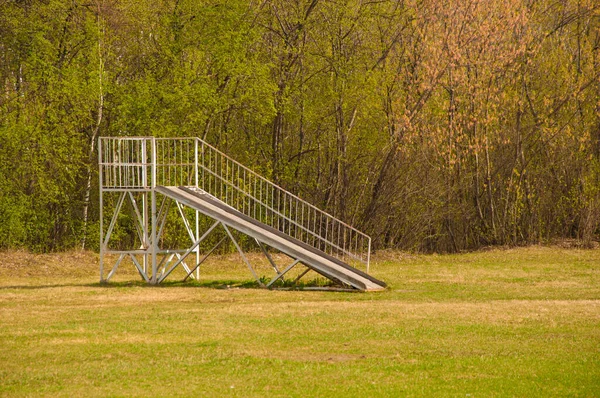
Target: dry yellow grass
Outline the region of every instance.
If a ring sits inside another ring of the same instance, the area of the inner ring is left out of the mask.
[[[0,262],[0,396],[104,396],[108,395],[249,396],[338,396],[344,394],[375,396],[436,395],[598,396],[600,387],[600,251],[535,247],[445,256],[428,256],[386,252],[375,255],[372,272],[391,286],[387,292],[372,294],[295,291],[270,291],[253,288],[213,288],[211,282],[242,284],[252,277],[236,255],[216,256],[204,266],[202,282],[149,287],[140,282],[131,264],[121,267],[114,284],[98,285],[97,254],[76,252],[46,255],[13,252],[3,253]],[[271,270],[258,254],[251,254],[251,260],[264,275]]]

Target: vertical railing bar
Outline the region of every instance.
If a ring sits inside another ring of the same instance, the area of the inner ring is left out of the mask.
[[[99,252],[100,257],[99,260],[100,282],[103,282],[104,264],[104,257],[103,234],[104,225],[103,218],[103,209],[104,205],[103,201],[104,183],[104,177],[105,163],[107,163],[103,156],[104,155],[103,151],[105,144],[105,140],[100,137],[98,143],[99,176],[99,237],[100,241]]]
[[[299,202],[297,200],[296,203],[295,214],[295,218],[296,226],[298,223],[298,214],[299,216],[298,210],[298,206]],[[295,237],[298,238],[298,229],[299,228],[295,227]]]
[[[185,179],[184,174],[183,159],[183,152],[184,150],[183,141],[177,141],[177,143],[179,147],[179,163],[177,166],[179,170],[180,181],[179,179],[178,184],[180,186],[185,185],[184,183]]]
[[[185,177],[185,166],[184,168],[185,159],[184,155],[185,149],[185,144],[184,146],[185,141],[178,141],[178,145],[180,148],[180,157],[178,166],[179,170],[180,178],[179,185],[181,186],[185,185],[186,178]]]
[[[146,151],[146,141],[142,141],[140,142],[141,150],[141,160],[142,176],[141,180],[144,187],[148,186],[147,176],[147,172],[146,168],[147,164]]]
[[[113,164],[115,180],[115,187],[119,188],[120,186],[120,169],[118,151],[118,147],[120,146],[120,142],[118,141],[117,140],[113,146]]]
[[[292,216],[293,210],[292,197],[288,195],[286,196],[289,196],[289,201],[290,201],[288,209],[289,215],[288,219],[290,220],[288,224],[288,235],[291,236],[292,236],[292,224],[293,220]]]
[[[328,235],[329,221],[330,220],[326,219],[325,236],[325,240],[327,243],[328,239]]]
[[[125,148],[124,152],[125,164],[123,167],[124,173],[124,186],[126,187],[130,187],[129,175],[131,167],[131,162],[130,155],[131,151],[132,143],[131,141],[125,141]]]
[[[198,166],[198,141],[194,139],[194,184],[195,188],[199,188],[199,182],[198,177],[199,179]]]
[[[233,163],[232,166],[233,172],[233,176],[232,176],[234,187],[238,189],[233,189],[232,192],[232,202],[234,203],[233,207],[237,209],[239,209],[239,202],[238,204],[239,195],[237,195],[238,190],[239,188],[240,190],[238,170],[236,170],[235,163]]]
[[[263,211],[265,208],[265,206],[263,205],[259,205],[259,219],[262,220],[267,216],[267,212],[266,210],[264,215],[263,216]],[[262,200],[263,196],[263,181],[261,180],[259,180],[260,197]]]
[[[136,187],[137,187],[137,185],[135,179],[135,174],[139,166],[130,166],[128,181],[131,186]],[[136,163],[138,159],[135,159],[135,152],[137,148],[132,144],[131,146],[130,144],[130,162],[132,163]]]
[[[282,221],[283,225],[282,226],[282,232],[286,233],[285,232],[286,228],[286,218],[288,218],[288,214],[286,212],[287,202],[285,193],[282,194],[283,198],[283,211],[282,213],[284,217]]]
[[[293,216],[293,207],[292,198],[287,195],[286,195],[288,199],[288,212],[289,216],[288,217],[288,234],[289,236],[293,236],[293,232],[292,227],[294,214]]]
[[[122,166],[119,166],[119,188],[122,188],[123,186],[122,179]],[[119,160],[120,162],[122,157],[121,153],[122,145],[120,140],[119,142],[118,153]]]
[[[337,228],[338,232],[337,237],[337,241],[333,243],[336,243],[339,248],[340,244],[340,240],[341,225],[336,221]]]
[[[368,237],[368,241],[367,258],[367,265],[366,272],[369,273],[370,271],[370,263],[371,245],[371,239],[372,238]]]
[[[112,150],[113,154],[112,153],[113,172],[114,176],[113,181],[114,181],[114,185],[117,189],[119,186],[119,174],[118,155],[118,147],[119,141],[115,141],[112,146]]]
[[[269,206],[271,211],[270,216],[271,222],[271,226],[275,228],[276,222],[276,218],[278,221],[278,215],[279,209],[278,207],[276,208],[275,199],[275,195],[276,191],[274,189],[271,189],[267,190],[266,195],[265,202],[270,204]],[[271,199],[269,200],[269,195]],[[276,213],[275,208],[277,211]]]
[[[225,159],[225,168],[224,173],[225,171],[224,181],[222,182],[225,182],[229,180],[229,163],[228,159]],[[224,184],[225,198],[225,204],[226,202],[229,206],[230,205],[228,201],[228,184]]]
[[[281,195],[281,191],[277,190],[277,205],[276,210],[277,208],[278,213],[281,213],[281,207],[280,203]],[[278,214],[277,216],[277,228],[279,231],[280,223],[280,218]]]
[[[313,231],[316,231],[317,229],[317,214],[313,209]],[[315,246],[315,238],[313,234],[313,246]],[[319,232],[319,236],[321,235]]]

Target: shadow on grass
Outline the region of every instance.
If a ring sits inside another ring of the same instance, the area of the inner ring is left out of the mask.
[[[194,282],[183,282],[179,281],[167,282],[163,282],[158,285],[152,285],[143,281],[106,282],[102,283],[98,282],[94,283],[69,283],[59,284],[37,285],[14,285],[0,286],[0,291],[5,290],[35,290],[70,287],[95,288],[103,288],[110,289],[130,287],[153,288],[159,288],[163,289],[173,287],[196,288],[228,289],[233,288],[256,289],[261,288],[256,281],[243,281],[221,280],[216,281]]]
[[[241,289],[256,289],[260,288],[258,282],[251,280],[239,281],[241,280],[210,280],[200,281],[190,280],[185,282],[181,281],[165,281],[155,287],[164,288],[174,287],[197,288],[224,289],[230,289],[234,288]]]
[[[37,285],[14,285],[0,286],[0,291],[5,290],[32,290],[45,289],[67,287],[94,287],[103,286],[98,283],[66,283],[62,284]]]
[[[231,289],[263,289],[256,280],[214,280],[198,281],[192,280],[184,281],[165,281],[158,285],[152,285],[142,280],[136,281],[103,282],[87,283],[73,283],[38,285],[18,285],[0,286],[0,291],[5,290],[34,290],[69,287],[94,288],[104,288],[109,289],[133,287],[150,288],[157,288],[164,289],[173,287],[182,288]],[[321,290],[344,291],[353,291],[349,289],[342,289],[338,286],[329,283],[325,283],[320,279],[316,279],[291,285],[289,282],[281,282],[279,281],[272,286],[272,290]],[[269,281],[264,278],[260,278],[264,285]]]

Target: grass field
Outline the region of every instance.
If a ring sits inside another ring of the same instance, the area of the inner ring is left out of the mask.
[[[114,283],[104,286],[97,284],[97,254],[76,252],[54,255],[36,255],[12,252],[0,254],[0,396],[434,396],[600,396],[600,250],[533,247],[455,255],[412,255],[383,251],[374,256],[371,273],[387,282],[390,290],[380,293],[277,291],[236,287],[252,278],[237,256],[217,256],[205,264],[201,283],[171,283],[161,287],[149,287],[137,282],[132,266],[124,264]],[[267,274],[266,264],[260,263],[260,272]]]

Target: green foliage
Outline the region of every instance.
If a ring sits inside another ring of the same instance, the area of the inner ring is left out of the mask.
[[[52,0],[44,2],[4,2],[0,3],[0,235],[0,248],[25,246],[38,250],[59,250],[79,244],[84,233],[98,230],[95,139],[99,136],[199,136],[293,192],[372,235],[375,247],[399,247],[430,251],[456,251],[494,244],[521,244],[564,238],[581,238],[589,244],[597,239],[600,224],[597,167],[600,156],[600,97],[599,9],[592,0],[531,3],[519,0],[472,4],[454,0],[442,5],[438,0],[365,2],[353,0],[339,2],[270,0],[263,2],[213,0],[152,2],[127,0],[91,2]]]

